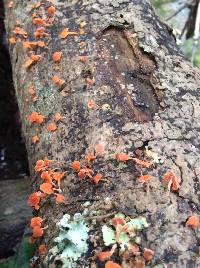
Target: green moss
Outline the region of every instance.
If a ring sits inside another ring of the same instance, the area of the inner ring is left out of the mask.
[[[177,0],[151,0],[151,3],[157,8],[162,8],[162,6],[163,4],[175,2]]]

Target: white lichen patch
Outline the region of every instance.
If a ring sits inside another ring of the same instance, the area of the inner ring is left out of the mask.
[[[49,251],[50,255],[50,260],[54,257],[55,262],[59,260],[63,263],[62,267],[73,268],[77,266],[76,261],[84,254],[88,251],[88,243],[87,245],[88,235],[89,229],[84,221],[81,214],[77,213],[72,218],[69,214],[65,214],[61,220],[57,223],[57,227],[59,228],[59,235],[53,240],[56,242],[56,246],[55,246]]]

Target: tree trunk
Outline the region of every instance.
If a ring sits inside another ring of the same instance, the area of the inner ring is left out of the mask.
[[[67,173],[62,181],[61,188],[66,199],[66,204],[56,204],[53,195],[43,200],[40,210],[35,213],[45,219],[46,228],[40,242],[45,243],[50,250],[59,231],[56,223],[66,214],[83,213],[85,201],[90,200],[89,211],[98,211],[106,217],[97,216],[96,223],[88,219],[87,224],[90,231],[89,251],[77,261],[75,267],[87,267],[96,263],[101,267],[103,263],[95,258],[95,250],[109,250],[103,243],[101,227],[112,219],[116,211],[132,218],[142,216],[146,218],[149,226],[136,234],[140,237],[139,253],[119,253],[116,249],[111,259],[125,267],[145,267],[144,262],[149,267],[161,264],[157,267],[196,267],[200,266],[199,255],[199,233],[186,224],[188,217],[199,213],[199,180],[200,148],[199,144],[200,88],[200,71],[184,59],[169,28],[159,20],[149,2],[136,0],[99,0],[55,1],[56,12],[54,21],[45,26],[46,35],[40,39],[49,45],[43,48],[33,48],[35,54],[41,54],[41,60],[26,69],[25,64],[31,52],[23,47],[22,42],[26,38],[18,35],[17,43],[9,46],[13,70],[13,76],[28,154],[34,192],[39,190],[41,182],[38,173],[34,173],[34,165],[38,159],[48,158],[57,161],[52,165]],[[32,12],[46,20],[51,17],[46,12],[52,1],[42,1],[42,5],[33,9],[34,1],[23,1],[15,0],[11,8],[5,2],[7,32],[9,37],[15,36],[16,19],[21,21],[21,27],[28,32],[28,40],[35,40],[34,33],[39,26],[32,23]],[[103,155],[97,157],[91,164],[94,174],[101,173],[105,177],[96,185],[90,178],[80,179],[70,166],[74,160],[79,160],[83,166],[87,164],[84,156],[94,153],[97,144],[105,148]],[[43,124],[30,124],[26,117],[34,111],[40,113],[46,117]],[[57,111],[65,117],[58,122],[56,131],[49,131],[47,127]],[[50,261],[41,256],[36,267],[49,267],[54,258]],[[33,102],[27,89],[34,85],[38,99]],[[148,184],[142,182],[137,178],[148,173],[153,177]],[[61,62],[53,62],[52,54],[57,51],[62,51]],[[62,86],[58,85],[52,79],[55,74],[66,81]],[[152,261],[144,253],[145,248],[153,250],[154,254]],[[64,39],[58,35],[67,27],[71,33]],[[173,184],[170,189],[171,178],[180,179],[180,187]],[[35,135],[39,136],[39,141],[34,145],[31,138]],[[127,158],[122,152],[127,154],[132,158],[121,163],[121,157]],[[136,159],[138,159],[154,163],[149,167]],[[174,175],[163,178],[167,171],[172,171]],[[169,192],[164,184],[168,179]]]

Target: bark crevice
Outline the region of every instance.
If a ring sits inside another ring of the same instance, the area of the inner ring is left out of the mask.
[[[127,116],[130,119],[140,123],[152,120],[154,115],[158,112],[161,107],[160,104],[163,98],[163,92],[159,91],[158,89],[160,85],[155,75],[156,63],[152,56],[145,52],[139,45],[137,34],[123,27],[110,26],[103,30],[102,35],[98,35],[97,48],[99,59],[98,69],[97,72],[102,74],[103,78],[106,77],[105,83],[110,86],[114,86],[116,101],[122,103],[124,112]],[[106,76],[106,73],[110,73],[109,77]],[[116,77],[114,82],[111,78]]]

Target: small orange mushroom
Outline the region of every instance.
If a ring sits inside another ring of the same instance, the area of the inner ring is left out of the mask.
[[[119,264],[112,261],[107,261],[105,265],[105,268],[122,268],[120,264],[119,266]]]
[[[128,154],[124,153],[117,153],[116,155],[116,159],[119,161],[127,161],[131,159],[131,158]]]
[[[94,109],[96,105],[95,101],[93,100],[89,100],[87,105],[89,109]]]
[[[39,226],[40,227],[42,223],[43,219],[40,217],[33,217],[31,220],[31,222],[30,227],[33,228],[36,226]]]
[[[47,182],[40,185],[40,190],[45,193],[48,194],[52,194],[53,193],[52,184]]]
[[[57,194],[56,197],[56,202],[59,203],[64,203],[65,199],[65,197],[63,195],[59,194]]]
[[[86,179],[84,178],[88,177],[92,179],[92,177],[93,173],[94,173],[92,169],[88,168],[84,168],[80,169],[80,170],[78,174],[79,178],[82,179]]]
[[[143,183],[147,183],[151,181],[150,180],[154,177],[148,174],[145,175],[143,175],[138,178],[139,182]]]
[[[69,28],[64,28],[63,30],[59,35],[60,38],[64,39],[69,35],[76,35],[79,33],[75,32],[71,32],[70,33]]]
[[[26,60],[24,65],[25,65],[26,68],[29,68],[30,67],[35,63],[41,60],[41,55],[32,54],[31,57]]]
[[[39,208],[40,197],[38,193],[39,192],[35,192],[31,194],[28,199],[27,203],[31,206],[35,208],[37,211]]]
[[[36,62],[41,60],[41,55],[33,54],[32,53],[31,58],[32,60]]]
[[[9,43],[12,44],[16,44],[17,40],[15,37],[10,37],[9,39]]]
[[[92,180],[96,183],[94,184],[98,184],[100,180],[102,180],[103,175],[99,173],[97,173],[93,178]]]
[[[45,116],[44,116],[37,112],[32,112],[28,117],[28,121],[32,123],[35,123],[33,122],[40,124],[44,122]]]
[[[87,157],[85,157],[88,162],[91,162],[95,160],[96,158],[97,157],[93,154],[90,153],[85,156]]]
[[[56,11],[56,8],[54,6],[50,6],[47,11],[49,15],[54,15]]]
[[[150,249],[144,248],[143,257],[144,255],[145,260],[150,261],[152,260],[154,255],[154,251],[153,251]]]
[[[41,175],[41,179],[42,179],[47,182],[50,183],[52,183],[52,177],[50,172],[48,171],[42,171]]]
[[[56,51],[58,52],[54,52],[52,56],[53,61],[56,62],[60,61],[60,60],[62,56],[62,52]]]
[[[198,227],[199,225],[199,216],[195,215],[193,215],[189,217],[186,223],[186,226],[188,226],[194,229]]]
[[[25,41],[21,44],[23,44],[23,48],[28,49],[32,49],[36,46],[36,42]]]
[[[42,245],[39,245],[38,250],[39,254],[46,254],[48,250],[47,249],[45,245],[44,244],[40,244]]]
[[[63,29],[63,30],[59,35],[59,37],[63,39],[67,37],[68,36],[69,28],[67,28]]]
[[[63,178],[65,176],[65,172],[60,172],[56,171],[58,172],[53,172],[53,179],[57,181],[58,183],[59,188],[60,186],[60,182]]]
[[[38,226],[35,226],[33,229],[33,238],[35,238],[43,236],[44,232],[42,228]]]
[[[37,31],[34,32],[34,36],[37,38],[40,38],[44,36],[45,35],[47,35],[46,31],[45,33],[45,28],[43,27],[41,27],[35,30]]]
[[[49,159],[45,157],[44,160],[44,162],[45,166],[49,166],[50,163],[55,162],[55,160],[49,160]]]
[[[38,41],[37,40],[36,45],[40,47],[45,47],[46,45],[44,41]]]
[[[100,261],[104,261],[112,256],[114,252],[117,247],[117,246],[115,243],[110,251],[106,251],[97,253],[97,257],[98,257]]]
[[[100,261],[104,261],[112,256],[112,253],[109,251],[104,251],[106,252],[101,252],[97,254],[97,258],[98,257]]]
[[[39,137],[36,135],[32,137],[32,143],[34,143],[34,144],[38,142],[39,141]]]
[[[46,25],[46,23],[44,19],[40,18],[34,18],[33,21],[34,24],[38,25],[42,25],[42,26]]]
[[[81,62],[85,63],[88,59],[88,57],[83,55],[84,56],[80,56],[79,58]]]
[[[33,60],[29,58],[29,59],[26,60],[24,65],[27,69],[28,68],[33,65],[34,61],[35,60]]]
[[[177,191],[180,187],[178,176],[177,178],[173,171],[167,171],[164,176],[163,181],[164,183],[168,185],[168,188],[169,192],[172,187],[172,190]]]
[[[34,86],[30,86],[28,89],[28,91],[31,95],[35,95],[36,93],[35,87]]]
[[[44,170],[46,166],[43,160],[38,160],[36,163],[35,167],[34,168],[35,172],[39,172]]]
[[[80,162],[75,160],[76,161],[73,161],[71,165],[74,170],[79,171],[81,168],[81,163]]]
[[[55,77],[54,75],[52,79],[55,83],[56,84],[59,86],[62,86],[65,82],[66,81],[60,78],[60,77],[55,75]]]
[[[29,37],[28,36],[28,33],[26,31],[19,27],[17,27],[12,31],[16,34],[21,35],[25,38]]]
[[[125,225],[126,223],[125,219],[123,218],[118,217],[114,217],[112,220],[112,224],[115,226],[120,225],[118,224],[122,225]]]
[[[52,122],[53,123],[48,124],[47,129],[48,127],[48,130],[52,132],[56,130],[57,128],[57,127],[56,123]]]

